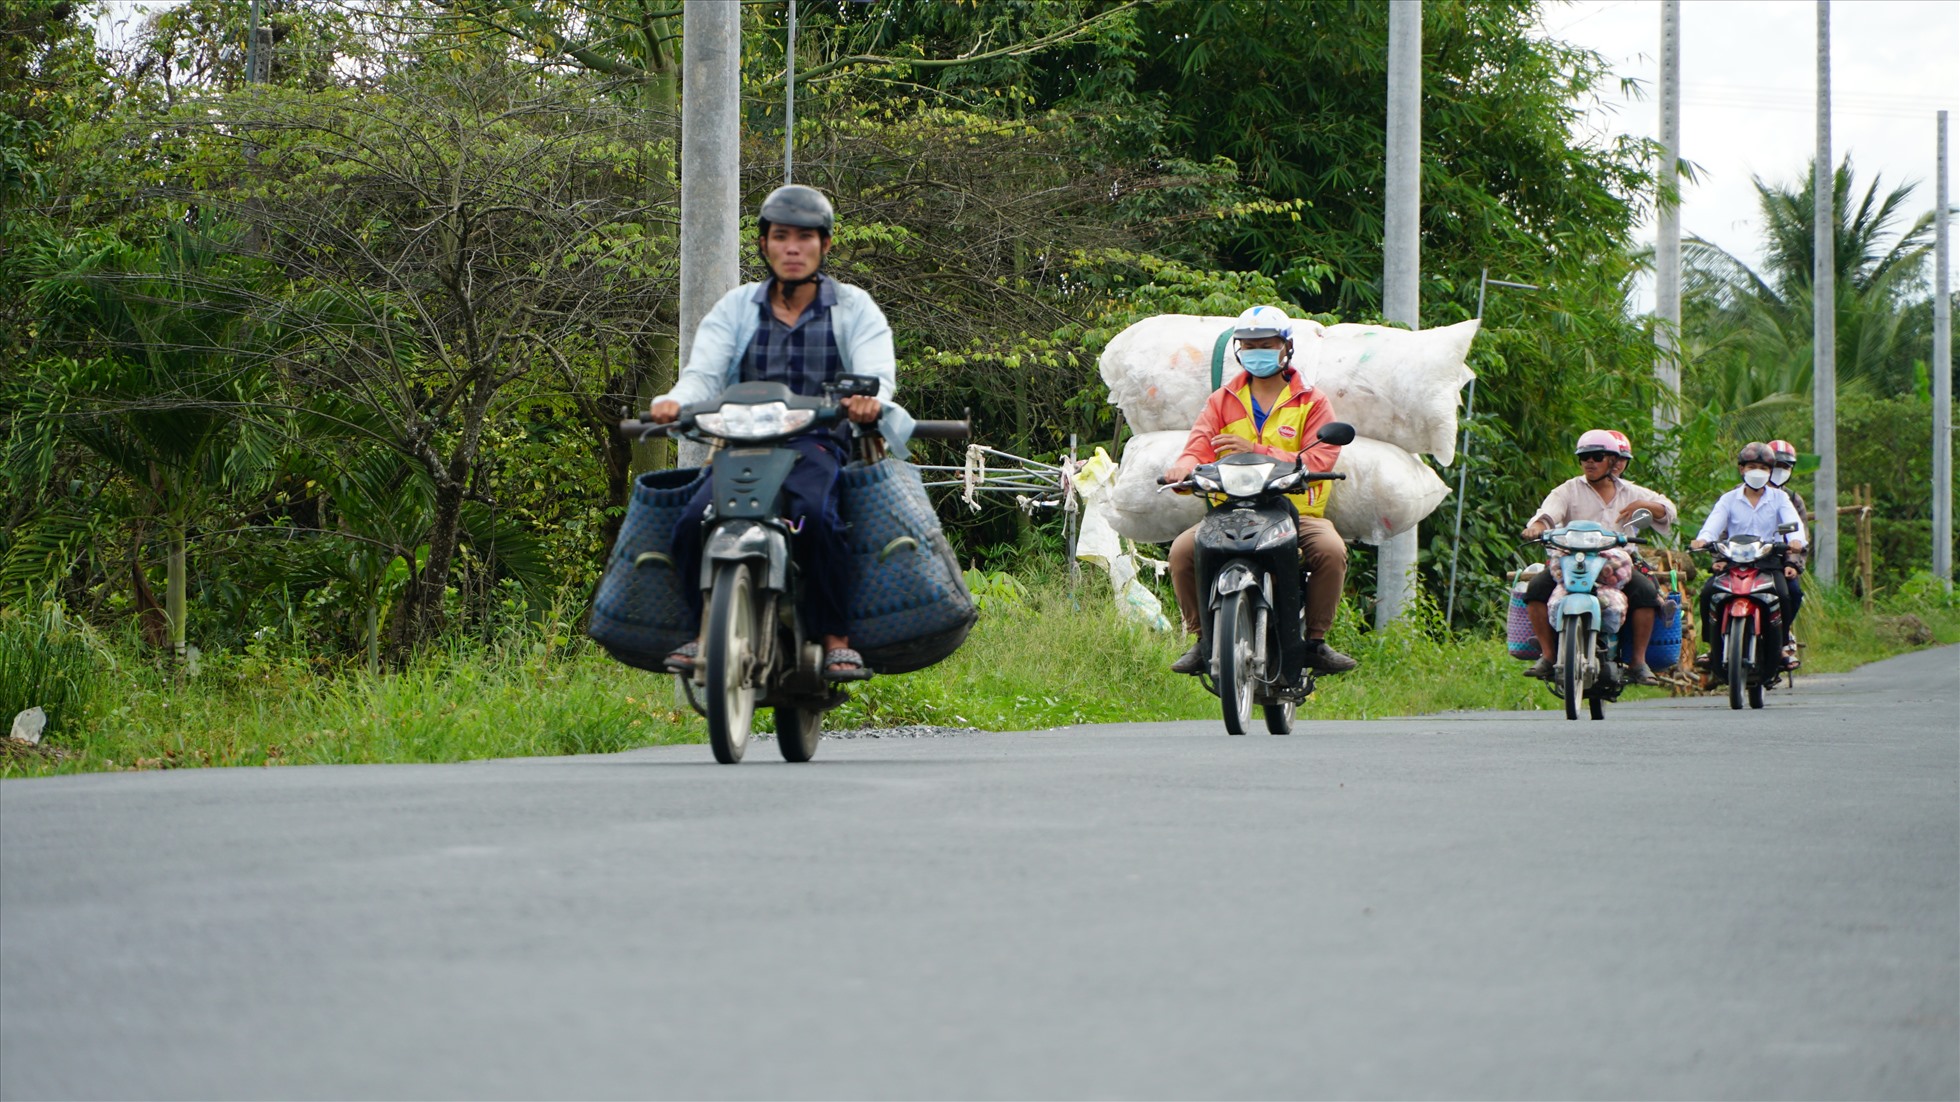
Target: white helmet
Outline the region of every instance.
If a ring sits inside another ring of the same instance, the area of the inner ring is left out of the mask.
[[[1250,308],[1241,313],[1235,321],[1233,336],[1238,339],[1248,339],[1278,337],[1290,341],[1292,337],[1291,320],[1283,310],[1275,306],[1259,305]]]

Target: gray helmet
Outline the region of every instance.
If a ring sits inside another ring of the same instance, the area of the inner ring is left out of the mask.
[[[1744,445],[1739,451],[1736,458],[1737,466],[1754,463],[1766,466],[1773,466],[1775,462],[1775,455],[1767,444],[1760,442],[1751,442]]]
[[[761,205],[758,215],[764,234],[771,224],[780,224],[817,229],[827,237],[833,235],[834,215],[832,205],[822,193],[811,187],[791,184],[780,187],[771,192]]]

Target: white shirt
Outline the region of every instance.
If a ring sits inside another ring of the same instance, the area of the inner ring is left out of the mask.
[[[1621,524],[1619,514],[1625,507],[1639,501],[1656,500],[1664,506],[1662,514],[1653,518],[1652,525],[1655,530],[1666,533],[1677,518],[1677,511],[1671,500],[1658,493],[1617,477],[1613,478],[1614,492],[1609,499],[1603,499],[1582,475],[1555,486],[1545,499],[1531,521],[1543,520],[1553,527],[1580,521],[1593,521],[1611,529],[1618,529]]]
[[[1785,524],[1796,524],[1796,530],[1789,535],[1793,541],[1804,542],[1806,533],[1801,519],[1787,493],[1776,487],[1766,487],[1755,505],[1749,504],[1745,487],[1737,487],[1724,494],[1716,503],[1696,538],[1707,543],[1717,540],[1751,537],[1771,541],[1775,540],[1777,528]]]

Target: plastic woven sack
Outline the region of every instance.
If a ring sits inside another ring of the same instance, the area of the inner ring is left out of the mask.
[[[1126,444],[1110,494],[1111,524],[1119,535],[1144,543],[1164,543],[1175,539],[1180,533],[1199,522],[1205,514],[1205,504],[1199,497],[1161,492],[1156,480],[1181,452],[1190,432],[1188,424],[1184,429],[1135,434]]]
[[[698,628],[685,603],[680,580],[671,558],[674,531],[686,506],[703,483],[707,472],[701,467],[644,473],[636,480],[625,517],[595,600],[587,633],[618,662],[661,673],[666,655],[696,636]],[[698,579],[687,579],[686,584],[698,584]]]
[[[841,473],[842,508],[854,570],[851,592],[846,607],[852,646],[862,654],[868,667],[879,674],[905,673],[931,666],[951,655],[963,642],[978,616],[956,556],[946,539],[915,467],[889,458],[873,464],[847,466]]]

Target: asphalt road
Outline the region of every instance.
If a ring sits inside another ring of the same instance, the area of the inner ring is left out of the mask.
[[[1540,712],[1304,725],[1296,736],[1229,738],[1214,724],[1159,724],[905,740],[828,740],[811,766],[786,766],[762,743],[739,768],[713,766],[706,747],[662,748],[614,756],[433,766],[202,770],[12,781],[0,786],[0,1097],[1427,1097],[1960,1098],[1960,650],[1948,647],[1805,683],[1752,715],[1710,698],[1615,707],[1601,724]]]

